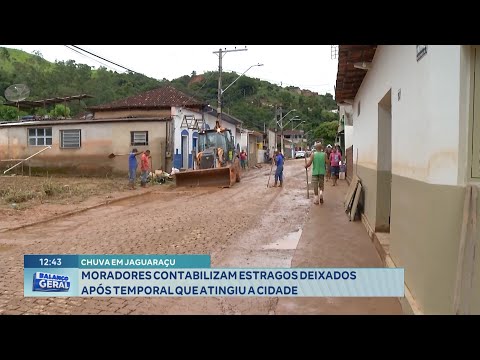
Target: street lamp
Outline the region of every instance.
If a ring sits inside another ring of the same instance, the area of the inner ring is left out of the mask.
[[[309,137],[305,136],[313,131],[312,129],[306,132],[304,132],[303,136],[303,140],[307,143],[308,146],[308,138]]]
[[[292,132],[294,130],[301,125],[305,123],[306,123],[306,121],[302,121],[296,126],[294,128],[292,124]]]
[[[261,67],[259,66],[264,66],[264,64],[255,64],[251,66],[240,75],[229,85],[225,89],[221,91],[222,95],[223,95],[224,92],[231,86],[242,76],[253,67],[257,66]]]
[[[283,120],[288,114],[292,112],[296,112],[296,109],[293,109],[289,111],[282,117],[280,119],[277,123],[277,124],[280,123],[279,125],[281,129],[281,149],[282,155],[284,152],[284,143],[283,128],[284,128],[283,124]]]
[[[219,77],[218,96],[218,118],[219,124],[220,124],[222,113],[223,102],[222,101],[223,93],[229,88],[241,77],[248,71],[253,67],[259,66],[263,66],[265,64],[255,64],[253,65],[252,65],[247,69],[240,75],[230,84],[224,89],[222,91],[221,86],[221,74]]]
[[[292,130],[292,135],[291,135],[292,137],[296,135],[293,134],[293,131],[301,125],[307,122],[305,121],[301,121],[299,124],[294,127],[292,121],[292,127],[291,132]],[[293,118],[290,120],[295,121],[300,121],[301,119],[297,117],[298,118]],[[293,152],[293,145],[292,147],[292,159],[294,155]],[[297,141],[295,141],[295,145],[297,145]]]
[[[286,127],[290,122],[302,120],[301,119],[298,115],[296,116],[295,116],[288,120],[283,126]],[[293,128],[293,124],[292,122],[292,126]]]

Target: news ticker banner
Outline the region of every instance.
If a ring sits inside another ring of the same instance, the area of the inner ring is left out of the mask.
[[[24,255],[24,297],[128,297],[233,296],[276,297],[404,297],[404,269],[398,268],[210,268],[210,255]]]

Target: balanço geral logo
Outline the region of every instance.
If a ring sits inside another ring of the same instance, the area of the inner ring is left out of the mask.
[[[35,272],[33,276],[33,291],[50,292],[67,292],[70,288],[70,281],[69,277],[65,275],[49,273],[41,272]]]

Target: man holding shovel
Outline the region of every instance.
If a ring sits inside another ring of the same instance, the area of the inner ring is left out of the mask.
[[[128,161],[129,167],[129,188],[131,189],[135,189],[136,175],[136,170],[138,165],[136,156],[137,156],[144,153],[143,152],[139,152],[135,147],[129,155]]]

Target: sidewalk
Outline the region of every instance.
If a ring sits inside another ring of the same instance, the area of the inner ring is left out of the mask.
[[[292,267],[316,267],[320,268],[331,267],[383,267],[381,260],[361,221],[350,222],[345,212],[343,203],[349,184],[344,180],[339,180],[336,187],[332,187],[332,181],[325,183],[324,205],[313,205],[313,191],[311,190],[310,199],[312,203],[309,214],[291,264]],[[279,298],[275,314],[293,315],[334,314],[403,314],[399,300],[395,298],[360,297],[356,298],[341,297],[337,298],[328,297],[308,298],[286,298]]]

